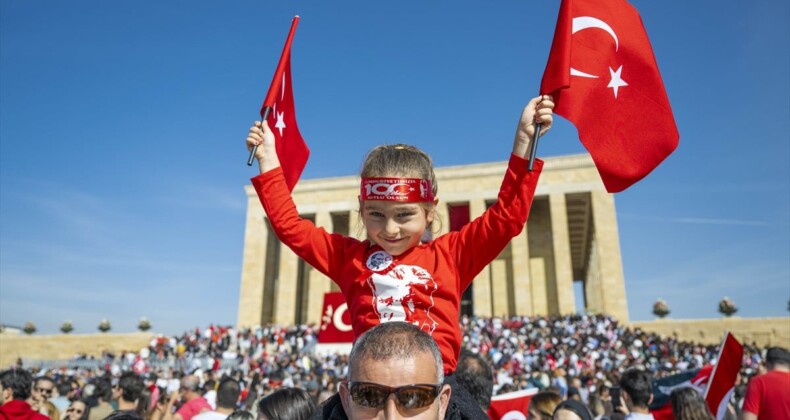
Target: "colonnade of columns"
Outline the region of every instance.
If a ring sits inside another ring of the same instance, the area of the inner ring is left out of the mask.
[[[613,196],[609,194],[597,182],[588,182],[589,174],[579,177],[585,182],[567,182],[569,169],[578,178],[579,168],[558,162],[552,174],[551,160],[547,161],[526,227],[492,263],[476,277],[471,290],[472,310],[478,316],[546,315],[575,313],[578,309],[596,313],[608,313],[626,322],[628,318]],[[248,187],[248,205],[238,322],[239,326],[253,326],[271,322],[284,325],[299,323],[319,323],[324,293],[338,289],[330,280],[298,258],[291,250],[279,243],[269,226],[255,192]],[[293,194],[301,215],[328,231],[359,237],[363,235],[356,209],[357,203],[346,198],[356,196],[357,180],[354,176],[329,180],[302,181]],[[442,169],[437,169],[441,196],[445,187],[447,200],[437,208],[442,229],[445,233],[450,225],[449,215],[455,205],[468,206],[470,220],[482,214],[495,199],[504,164],[472,166],[467,180],[453,172],[466,168],[451,168],[442,176]],[[583,282],[585,302],[577,308],[573,287],[574,281]],[[552,182],[555,177],[565,182]],[[588,164],[581,168],[589,172]],[[328,183],[334,187],[327,192]],[[346,200],[332,200],[336,196]]]

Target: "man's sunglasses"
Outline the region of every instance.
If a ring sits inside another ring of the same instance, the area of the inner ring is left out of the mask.
[[[53,392],[53,388],[45,388],[37,387],[36,390],[40,393],[52,394]]]
[[[362,407],[380,409],[384,406],[390,394],[395,394],[399,405],[404,408],[409,409],[418,409],[431,405],[439,394],[442,385],[426,384],[414,384],[397,387],[390,387],[374,383],[353,381],[348,384],[351,397],[354,403]]]

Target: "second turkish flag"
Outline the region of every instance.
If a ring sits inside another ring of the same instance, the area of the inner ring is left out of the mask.
[[[662,162],[677,147],[679,136],[670,105],[647,34],[637,10],[624,0],[562,0],[552,47],[541,84],[541,94],[553,94],[556,103],[555,112],[571,121],[577,128],[581,141],[590,153],[609,193],[621,191],[643,178]]]

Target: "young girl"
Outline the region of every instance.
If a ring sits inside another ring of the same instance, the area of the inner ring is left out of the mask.
[[[356,337],[381,322],[404,321],[417,325],[434,337],[442,352],[445,374],[450,380],[456,368],[462,337],[459,321],[460,299],[471,282],[524,228],[543,163],[536,159],[533,172],[527,170],[527,156],[537,123],[542,124],[541,134],[546,133],[552,125],[552,97],[545,95],[531,100],[523,111],[517,128],[511,157],[496,203],[476,219],[458,231],[445,234],[427,243],[421,243],[420,239],[434,220],[438,188],[430,156],[411,145],[390,145],[377,147],[368,154],[361,173],[360,213],[368,238],[364,241],[329,233],[299,216],[286,185],[275,149],[275,139],[268,125],[257,122],[250,128],[246,143],[249,150],[258,145],[255,157],[259,162],[261,174],[251,179],[277,237],[300,257],[338,284],[347,302]],[[453,400],[460,391],[453,386]]]

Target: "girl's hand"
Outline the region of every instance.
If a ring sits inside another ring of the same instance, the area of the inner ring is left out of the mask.
[[[274,135],[270,129],[267,122],[255,121],[253,126],[249,130],[246,140],[247,150],[252,151],[253,147],[257,146],[255,157],[259,162],[261,173],[265,172],[280,166],[275,147],[275,139]]]
[[[542,95],[531,100],[524,109],[521,115],[515,136],[514,147],[514,153],[520,156],[525,157],[531,143],[534,139],[535,131],[535,125],[540,122],[541,126],[541,136],[548,132],[551,127],[553,120],[553,111],[554,105],[553,98],[549,95]]]

